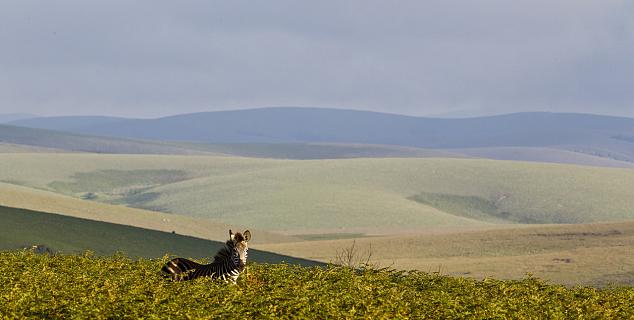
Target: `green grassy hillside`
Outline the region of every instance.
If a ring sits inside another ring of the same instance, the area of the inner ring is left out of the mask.
[[[222,223],[216,220],[158,212],[87,200],[39,189],[30,188],[6,183],[0,183],[0,206],[26,209],[36,211],[53,213],[65,216],[132,226],[147,229],[168,232],[176,231],[176,233],[209,240],[222,241],[226,239],[226,229],[242,230],[247,228],[258,234],[255,244],[288,242],[300,240],[294,237],[270,232],[248,226],[233,225]]]
[[[211,257],[223,246],[222,242],[213,241],[175,234],[120,225],[21,209],[11,208],[0,206],[0,250],[8,250],[36,245],[43,245],[57,251],[68,253],[75,253],[89,250],[101,255],[108,255],[118,252],[123,252],[130,256],[152,258],[161,257],[167,254],[189,257]],[[310,261],[253,249],[249,249],[249,259],[254,261],[274,263],[283,261],[308,265],[316,265],[317,263]]]
[[[280,230],[292,233],[371,232],[439,227],[480,226],[492,223],[580,223],[634,219],[634,170],[506,161],[463,159],[354,159],[303,161],[194,156],[146,156],[67,154],[2,154],[0,160],[5,166],[0,171],[1,181],[59,192],[77,197],[206,218],[268,230]]]
[[[59,256],[37,255],[26,252],[0,253],[0,314],[7,318],[83,318],[100,319],[123,318],[185,318],[202,319],[233,318],[283,318],[392,319],[396,318],[427,319],[625,319],[634,317],[634,288],[598,290],[591,288],[568,288],[546,284],[533,278],[520,281],[474,280],[439,276],[418,272],[408,273],[368,269],[356,272],[348,268],[306,268],[282,264],[274,265],[249,265],[247,274],[242,275],[235,286],[208,279],[198,279],[190,282],[174,283],[163,279],[158,272],[164,260],[145,260],[131,261],[124,257]]]

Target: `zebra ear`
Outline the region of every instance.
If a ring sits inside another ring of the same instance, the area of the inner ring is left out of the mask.
[[[230,240],[233,240],[234,236],[231,229],[229,229],[229,236]]]
[[[246,242],[248,242],[251,238],[251,234],[249,230],[245,230],[247,231],[244,231],[243,235],[245,243]]]

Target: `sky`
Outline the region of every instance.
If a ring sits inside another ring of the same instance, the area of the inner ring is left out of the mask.
[[[453,0],[377,1],[369,0],[321,1],[161,1],[66,1],[0,1],[0,113],[31,113],[41,115],[107,115],[148,118],[191,112],[282,106],[345,108],[421,116],[464,117],[528,111],[580,112],[634,117],[634,1],[598,0]]]

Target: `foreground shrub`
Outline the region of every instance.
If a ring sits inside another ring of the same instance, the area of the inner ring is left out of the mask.
[[[158,272],[166,259],[132,261],[125,256],[97,257],[90,255],[37,255],[28,251],[0,253],[0,315],[9,318],[35,317],[40,318],[214,318],[233,315],[245,318],[385,318],[439,319],[444,318],[501,318],[543,319],[552,318],[624,319],[634,317],[634,288],[595,289],[591,288],[569,288],[548,284],[536,279],[527,279],[520,281],[477,280],[447,277],[419,272],[403,272],[371,269],[359,270],[338,267],[322,268],[307,268],[282,264],[271,265],[257,264],[249,265],[247,275],[243,274],[235,286],[208,279],[199,279],[189,282],[175,283],[164,280]]]

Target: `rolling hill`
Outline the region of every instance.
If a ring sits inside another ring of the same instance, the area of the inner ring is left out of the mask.
[[[94,126],[109,125],[130,120],[130,119],[118,117],[98,116],[59,116],[55,117],[27,117],[20,119],[16,119],[12,121],[6,121],[16,125],[35,128],[45,129],[57,131],[65,131],[69,132],[82,131],[83,128]]]
[[[155,119],[131,119],[92,117],[37,118],[14,121],[14,125],[57,130],[86,134],[124,138],[169,141],[189,141],[209,143],[337,143],[349,144],[390,145],[434,149],[512,147],[545,147],[571,151],[624,161],[634,161],[634,119],[584,114],[540,113],[522,113],[476,118],[452,119],[425,118],[361,111],[312,108],[284,108],[280,107],[231,111],[222,111],[179,115]]]
[[[634,259],[630,253],[634,248],[634,221],[614,223],[571,225],[526,226],[508,225],[468,231],[450,230],[431,231],[423,234],[398,234],[350,239],[342,239],[260,244],[250,250],[250,261],[274,263],[282,261],[304,265],[316,265],[316,261],[336,263],[339,252],[355,244],[356,250],[353,262],[359,262],[371,253],[370,262],[375,266],[409,270],[414,269],[462,277],[517,279],[525,277],[527,273],[559,284],[605,286],[612,284],[623,285],[634,285],[631,276],[634,272]],[[37,245],[42,245],[64,253],[76,253],[90,250],[99,255],[107,255],[122,251],[131,257],[157,258],[167,254],[199,258],[204,257],[209,258],[221,243],[182,235],[22,209],[0,206],[0,250],[10,250]],[[408,252],[407,256],[402,255],[402,250]]]
[[[351,144],[335,143],[232,143],[220,144],[198,143],[188,143],[178,142],[179,146],[187,147],[195,150],[199,150],[216,154],[223,154],[233,156],[278,159],[289,159],[306,160],[329,159],[370,158],[399,158],[422,157],[464,158],[469,157],[459,153],[437,149],[428,149],[409,147],[386,145]]]
[[[35,245],[43,245],[56,251],[67,253],[79,253],[89,250],[100,255],[111,255],[117,252],[122,252],[132,257],[158,258],[168,254],[199,258],[205,257],[210,258],[223,246],[223,242],[207,240],[193,237],[122,225],[83,219],[35,211],[0,206],[0,250],[12,250]],[[249,249],[249,259],[255,262],[278,263],[283,261],[310,266],[319,264],[312,261],[277,254],[254,249]]]
[[[369,257],[371,263],[378,267],[389,267],[404,270],[420,270],[460,277],[520,279],[529,274],[559,284],[605,286],[612,284],[633,286],[634,282],[634,232],[634,221],[615,223],[531,226],[514,226],[508,225],[488,230],[456,231],[432,231],[420,234],[401,234],[350,239],[336,239],[262,245],[261,249],[289,255],[299,255],[308,259],[329,262],[343,250],[355,246],[354,262],[364,261]]]
[[[379,145],[332,143],[228,143],[216,144],[208,143],[137,140],[92,136],[40,129],[0,125],[0,153],[43,153],[82,152],[124,154],[206,154],[275,159],[291,159],[304,160],[327,159],[372,158],[476,158],[561,163],[608,167],[634,168],[634,162],[622,161],[600,156],[553,148],[539,147],[504,147],[453,149],[430,149],[391,145]]]
[[[0,114],[0,123],[4,123],[21,120],[32,118],[36,118],[37,116],[32,114],[20,113],[10,113],[6,114]]]
[[[37,129],[0,124],[0,151],[13,152],[17,149],[30,150],[34,152],[61,151],[87,152],[94,153],[113,153],[136,154],[201,154],[206,152],[186,148],[159,142],[145,141],[107,137],[102,137],[56,131],[44,129]]]
[[[607,157],[562,149],[547,147],[485,147],[481,148],[453,149],[449,150],[466,157],[499,160],[542,162],[606,167],[625,168],[634,168],[634,162],[617,160]]]
[[[140,228],[166,232],[175,232],[182,235],[187,235],[199,238],[218,241],[224,241],[228,229],[240,230],[247,228],[257,233],[258,237],[254,241],[254,245],[271,242],[279,243],[300,240],[293,237],[268,232],[249,226],[230,225],[209,219],[190,217],[182,215],[176,215],[98,202],[75,198],[44,190],[5,183],[0,183],[0,206],[25,209],[35,211],[52,213],[77,218],[132,226]]]
[[[368,157],[465,157],[459,154],[445,151],[408,147],[372,145],[299,143],[293,144],[249,144],[245,143],[223,144],[138,140],[88,135],[54,130],[13,126],[0,124],[0,153],[27,153],[78,152],[124,154],[205,154],[228,155],[250,157],[287,159],[322,159]],[[102,122],[117,121],[110,118],[104,118]],[[82,123],[84,118],[76,119],[76,123]]]
[[[0,172],[0,181],[64,194],[72,197],[166,212],[290,234],[346,232],[385,233],[435,228],[479,227],[495,224],[579,223],[634,219],[634,171],[630,169],[600,168],[568,165],[470,159],[418,158],[406,159],[353,159],[301,161],[201,156],[59,154],[0,154],[0,160],[4,165]]]
[[[221,241],[229,227],[256,230],[252,248],[283,255],[332,263],[340,251],[355,242],[361,255],[372,249],[372,262],[400,269],[416,269],[466,277],[523,278],[527,272],[558,283],[605,286],[611,283],[631,284],[634,262],[630,253],[634,245],[634,172],[630,169],[601,168],[569,165],[471,159],[350,159],[303,161],[202,156],[165,155],[49,154],[15,154],[0,154],[0,220],[0,244],[9,249],[32,244],[44,244],[58,250],[74,252],[89,248],[103,254],[111,253],[128,244],[137,249],[123,249],[134,255],[161,255],[160,249],[191,256],[208,255],[209,241],[185,237],[174,249],[166,242],[175,236],[188,235]],[[395,246],[409,253],[405,257],[394,251]],[[126,207],[130,206],[163,211],[158,212]],[[79,233],[79,242],[67,236]],[[560,225],[535,225],[545,223],[564,223]],[[189,248],[203,248],[198,253]]]
[[[369,157],[465,157],[462,155],[446,151],[408,147],[381,145],[337,144],[331,143],[285,143],[281,144],[259,143],[237,143],[217,144],[186,142],[139,140],[91,135],[46,129],[41,129],[0,124],[0,153],[38,153],[77,152],[123,154],[206,154],[285,159],[327,159]],[[106,123],[115,122],[119,118],[81,117],[60,121],[71,126],[90,121],[97,123]]]
[[[35,146],[23,144],[7,143],[0,143],[0,153],[47,153],[70,152],[74,151],[45,147],[39,146]]]

